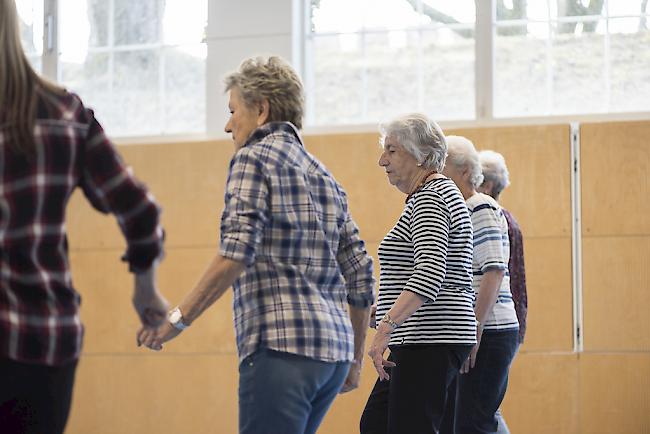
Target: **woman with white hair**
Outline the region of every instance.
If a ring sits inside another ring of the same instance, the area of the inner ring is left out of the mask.
[[[526,329],[527,307],[527,295],[524,260],[523,237],[520,227],[516,219],[509,211],[502,207],[502,211],[508,223],[508,234],[510,246],[510,253],[508,265],[511,292],[519,324],[518,347],[523,343]],[[484,150],[479,153],[480,162],[484,178],[483,182],[478,190],[492,197],[498,202],[501,192],[510,185],[509,172],[503,154],[490,150]],[[500,410],[496,414],[498,422],[498,434],[507,434],[509,430]]]
[[[523,344],[526,328],[527,306],[527,297],[523,241],[523,237],[520,226],[514,216],[506,209],[502,207],[502,211],[508,223],[508,231],[510,246],[510,253],[508,267],[510,278],[510,287],[519,323],[519,334],[518,345]],[[509,172],[503,155],[490,149],[479,152],[480,163],[484,177],[484,181],[478,190],[492,197],[498,202],[502,191],[510,185]]]
[[[446,159],[447,147],[444,135],[436,123],[421,114],[410,114],[395,120],[381,127],[383,151],[378,164],[385,169],[389,182],[406,195],[405,207],[397,222],[384,238],[379,247],[380,281],[377,309],[378,326],[369,353],[379,377],[366,404],[360,423],[361,433],[438,433],[447,397],[447,390],[476,341],[476,322],[472,306],[474,298],[471,283],[472,228],[469,214],[459,190],[452,181],[441,174]],[[387,360],[383,356],[388,346],[391,351]]]
[[[454,181],[462,193],[470,213],[474,232],[473,241],[473,286],[476,297],[474,309],[478,325],[477,332],[477,343],[466,360],[457,381],[455,408],[448,406],[448,415],[455,410],[455,432],[460,434],[471,433],[494,433],[497,429],[496,413],[506,392],[509,368],[517,347],[518,323],[510,292],[508,268],[509,246],[507,222],[497,202],[490,196],[477,192],[477,188],[484,182],[478,153],[470,140],[459,136],[449,136],[447,140],[449,155],[443,173]],[[450,425],[446,424],[444,432],[454,432]]]

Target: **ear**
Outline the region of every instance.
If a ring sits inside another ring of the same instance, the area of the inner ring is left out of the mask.
[[[483,192],[485,193],[487,192],[491,193],[493,190],[494,186],[494,182],[490,180],[491,181],[484,181],[482,185],[481,185],[479,189]]]
[[[471,172],[469,168],[464,168],[462,172],[462,178],[469,182],[471,176]]]
[[[258,105],[258,112],[257,125],[260,126],[264,124],[268,121],[269,117],[269,115],[270,107],[268,99],[264,98]]]

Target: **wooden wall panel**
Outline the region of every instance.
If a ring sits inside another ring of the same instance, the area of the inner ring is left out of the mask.
[[[647,352],[642,354],[626,353],[619,354],[589,353],[581,355],[580,362],[580,380],[579,385],[581,409],[580,425],[582,434],[607,434],[611,433],[642,434],[650,433],[650,356]]]
[[[406,196],[389,183],[384,170],[377,164],[382,151],[378,144],[379,134],[349,134],[340,135],[309,136],[305,138],[305,143],[309,151],[324,163],[347,192],[350,210],[354,219],[360,227],[362,237],[369,241],[376,242],[381,241],[390,228],[394,225],[403,209]]]
[[[478,150],[491,149],[504,154],[510,174],[511,186],[502,193],[501,203],[515,215],[526,237],[546,237],[571,236],[571,193],[570,130],[568,125],[533,126],[465,129],[445,131],[449,134],[463,135],[472,140]]]
[[[569,126],[528,126],[447,131],[468,136],[481,149],[492,148],[506,155],[513,184],[502,196],[503,205],[514,213],[524,230],[529,291],[529,325],[526,343],[512,366],[509,391],[502,406],[512,432],[648,432],[647,418],[648,340],[641,332],[649,329],[642,307],[647,305],[649,243],[646,222],[639,217],[647,210],[631,207],[631,219],[594,208],[584,202],[597,196],[589,176],[601,167],[601,159],[592,165],[586,144],[602,137],[625,136],[607,131],[583,129],[583,208],[585,235],[603,235],[619,226],[625,235],[646,234],[641,237],[595,238],[587,236],[583,246],[586,350],[600,349],[645,351],[638,354],[571,354],[571,228]],[[80,365],[72,415],[67,433],[154,432],[161,434],[181,432],[237,432],[237,370],[230,294],[213,306],[186,334],[168,345],[161,354],[134,347],[137,320],[130,305],[132,278],[119,260],[124,244],[112,218],[100,216],[77,196],[68,212],[74,280],[83,296],[82,316],[87,324],[85,353]],[[192,286],[218,248],[219,223],[227,166],[233,151],[230,141],[181,144],[139,145],[119,148],[138,177],[146,182],[164,208],[163,223],[167,230],[167,256],[161,267],[160,288],[174,305]],[[402,211],[404,195],[391,186],[377,163],[380,152],[377,133],[325,135],[306,138],[307,148],[326,164],[348,192],[351,211],[376,262],[375,273],[378,278],[377,246]],[[337,398],[318,433],[356,433],[360,415],[377,375],[366,359],[360,389]],[[644,180],[641,173],[609,156],[622,173],[630,173],[628,200],[642,201],[649,191],[633,189]],[[617,365],[622,366],[622,380],[611,387],[613,400],[598,400],[597,394],[607,392],[603,378],[617,379]],[[644,161],[646,147],[634,145],[625,155]],[[644,126],[632,124],[632,143],[642,143]],[[611,323],[602,320],[609,315],[617,320]],[[591,221],[594,211],[602,215]],[[603,420],[612,413],[612,422]]]
[[[510,372],[509,386],[502,408],[511,432],[533,434],[551,432],[573,434],[578,432],[579,413],[578,380],[578,356],[570,353],[538,354],[527,354],[519,353],[515,359]],[[370,362],[366,357],[359,389],[338,397],[333,404],[318,432],[321,434],[358,433],[359,420],[368,397],[378,377]],[[368,338],[369,343],[375,333],[370,331]]]
[[[521,353],[516,356],[510,371],[508,390],[502,405],[502,410],[507,423],[512,433],[541,434],[553,432],[570,434],[578,433],[579,400],[578,391],[578,356],[570,353],[540,354],[527,354]]]
[[[153,354],[144,356],[86,356],[81,360],[77,373],[72,409],[66,432],[71,434],[160,433],[236,433],[238,424],[237,390],[238,386],[237,359],[235,355],[169,355]]]
[[[75,284],[82,296],[81,316],[86,328],[84,347],[84,353],[123,353],[140,354],[145,350],[135,346],[135,334],[139,326],[139,321],[132,307],[131,300],[133,292],[133,278],[128,272],[125,264],[119,261],[119,251],[114,250],[72,252],[71,261]],[[235,343],[232,310],[232,293],[230,290],[187,330],[179,337],[165,346],[165,353],[203,353],[210,352],[231,354],[235,352]],[[198,280],[207,265],[216,253],[216,249],[189,249],[170,249],[160,267],[159,288],[172,306],[177,305]]]
[[[527,279],[528,305],[527,330],[524,344],[520,351],[571,351],[573,347],[572,286],[571,241],[566,238],[529,238],[524,241]]]
[[[650,235],[650,175],[650,120],[641,122],[630,122],[587,124],[581,125],[582,211],[583,225],[583,235]]]
[[[360,418],[368,398],[373,387],[378,378],[375,370],[370,359],[367,357],[364,358],[360,384],[359,388],[355,390],[337,397],[325,417],[318,431],[318,434],[337,434],[358,433]],[[369,345],[374,335],[374,331],[369,331],[366,349],[366,353],[369,349]]]
[[[218,243],[220,217],[223,206],[223,197],[228,165],[234,151],[232,143],[224,141],[216,142],[174,143],[169,144],[120,146],[119,150],[127,164],[132,167],[137,178],[147,185],[163,209],[162,222],[166,232],[166,248],[189,245],[214,246]],[[122,249],[125,245],[114,218],[101,215],[93,210],[80,191],[76,191],[69,208],[68,227],[72,249],[102,248],[111,247]]]
[[[638,236],[636,237],[587,237],[583,239],[583,274],[584,334],[585,350],[637,350],[650,351],[650,318],[647,307],[650,303],[650,270],[650,236]]]

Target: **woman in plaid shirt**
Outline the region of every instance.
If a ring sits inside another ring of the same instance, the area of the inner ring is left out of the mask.
[[[197,285],[169,315],[169,321],[154,334],[144,329],[139,340],[149,348],[160,349],[162,343],[175,337],[223,294],[232,285],[234,293],[234,314],[239,360],[239,433],[252,434],[276,433],[291,434],[314,433],[337,393],[352,390],[358,386],[365,338],[373,296],[372,263],[349,212],[345,193],[324,165],[306,150],[299,133],[302,123],[304,100],[302,83],[293,69],[279,57],[247,59],[238,70],[226,78],[231,116],[224,130],[232,135],[235,148],[228,175],[222,219],[220,250]]]
[[[0,0],[0,166],[0,431],[14,433],[62,433],[69,413],[75,370],[81,350],[83,328],[79,318],[80,298],[71,281],[64,216],[68,201],[77,185],[99,212],[115,214],[128,244],[124,259],[135,274],[134,305],[145,327],[158,325],[168,307],[156,290],[154,262],[162,255],[163,232],[159,224],[159,209],[145,188],[130,173],[90,110],[86,109],[78,97],[39,77],[32,69],[22,49],[14,0]]]

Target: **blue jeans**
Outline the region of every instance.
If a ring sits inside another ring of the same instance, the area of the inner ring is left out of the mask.
[[[339,391],[347,376],[350,366],[350,362],[325,362],[297,355],[260,348],[241,362],[239,368],[240,375],[239,386],[239,434],[314,434]]]
[[[508,426],[502,414],[500,409],[496,412],[495,416],[497,420],[498,425],[497,434],[510,434],[510,431]],[[515,351],[515,357],[519,350],[521,343],[522,342],[518,343],[517,348]]]
[[[460,374],[457,379],[458,384],[455,413],[455,431],[459,434],[474,434],[495,433],[497,429],[497,420],[495,415],[505,395],[508,382],[508,372],[518,346],[518,329],[509,331],[484,331],[481,340],[475,366],[466,374]]]

